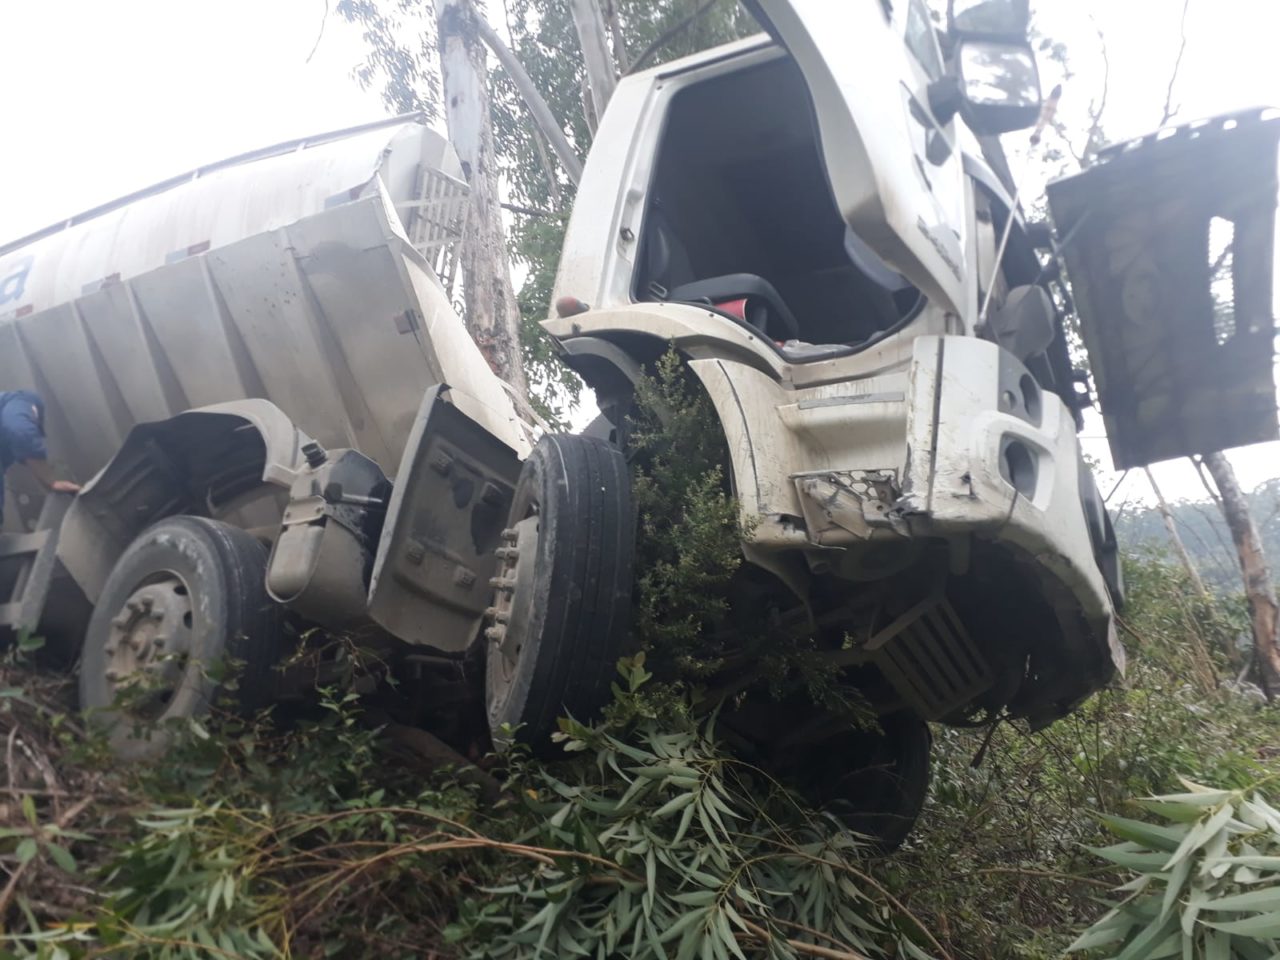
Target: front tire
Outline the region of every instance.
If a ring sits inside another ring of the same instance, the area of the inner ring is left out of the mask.
[[[625,652],[629,632],[635,526],[627,464],[619,449],[600,439],[569,435],[544,435],[524,464],[515,491],[495,585],[497,592],[488,637],[485,692],[490,731],[500,747],[507,738],[505,727],[518,728],[517,738],[543,750],[561,715],[587,719],[608,701],[618,658]]]
[[[837,817],[850,830],[870,839],[881,853],[893,852],[908,838],[922,811],[930,786],[932,737],[927,723],[910,713],[900,713],[879,719],[881,731],[848,730],[800,751],[798,776],[800,792],[820,810]]]
[[[119,559],[107,579],[86,632],[79,682],[81,704],[106,731],[112,751],[124,760],[151,760],[165,753],[172,738],[166,722],[197,717],[209,712],[222,686],[218,675],[229,666],[239,665],[235,686],[224,691],[241,711],[248,712],[270,704],[275,693],[274,668],[280,654],[280,608],[265,592],[267,550],[246,531],[209,519],[181,516],[163,519],[141,533]]]

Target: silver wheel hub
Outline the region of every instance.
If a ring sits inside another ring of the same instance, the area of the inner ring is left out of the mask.
[[[132,593],[111,625],[109,636],[104,649],[106,656],[105,678],[115,694],[127,692],[139,699],[129,705],[130,712],[145,713],[162,712],[181,682],[192,646],[193,604],[188,588],[177,575],[167,574],[159,580],[140,587]]]

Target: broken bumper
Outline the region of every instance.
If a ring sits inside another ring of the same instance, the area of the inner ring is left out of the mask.
[[[691,362],[717,407],[729,443],[737,492],[752,532],[749,552],[756,561],[799,548],[815,569],[827,569],[882,545],[945,539],[964,555],[975,539],[1002,545],[1033,569],[1060,616],[1104,664],[1088,672],[1101,677],[1124,667],[1124,652],[1116,640],[1111,600],[1093,553],[1079,490],[1080,453],[1073,418],[1057,396],[1042,390],[1018,360],[992,343],[967,337],[921,336],[906,344],[911,356],[892,371],[793,390],[755,367],[718,358]]]

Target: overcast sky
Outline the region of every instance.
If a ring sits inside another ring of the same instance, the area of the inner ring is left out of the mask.
[[[324,15],[326,0],[221,0],[216,4],[186,0],[0,0],[0,242],[21,236],[58,219],[188,169],[273,142],[376,119],[386,113],[375,93],[362,91],[350,76],[364,49],[357,31],[331,16],[316,55],[306,63]],[[1113,138],[1145,133],[1159,120],[1178,41],[1182,0],[1032,0],[1041,32],[1069,43],[1078,75],[1067,87],[1062,116],[1077,120],[1100,93],[1103,63],[1097,29],[1105,33],[1111,70],[1105,128]],[[1280,35],[1280,3],[1269,0],[1191,0],[1187,20],[1188,41],[1173,99],[1181,120],[1258,104],[1280,104],[1280,77],[1274,47]],[[1267,445],[1231,454],[1246,488],[1280,474],[1280,445]],[[1201,486],[1188,465],[1158,466],[1157,476],[1172,498],[1202,496]],[[1086,446],[1104,465],[1110,462],[1097,421],[1086,430]],[[1142,495],[1143,481],[1131,476],[1116,499]]]

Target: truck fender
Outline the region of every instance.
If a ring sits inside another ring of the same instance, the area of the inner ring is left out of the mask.
[[[369,616],[390,634],[411,645],[424,646],[447,655],[463,655],[477,636],[494,591],[489,580],[496,575],[497,555],[521,467],[521,454],[484,426],[484,405],[463,391],[441,384],[426,391],[411,432],[392,488],[370,576],[367,607]]]
[[[115,561],[142,530],[164,517],[182,514],[223,518],[237,510],[258,511],[265,523],[278,523],[281,504],[246,506],[247,502],[260,498],[264,487],[280,488],[282,497],[306,462],[301,448],[310,441],[276,405],[262,399],[248,399],[201,407],[165,420],[134,426],[117,453],[86,486],[66,514],[59,537],[57,558],[91,602],[95,602]]]

